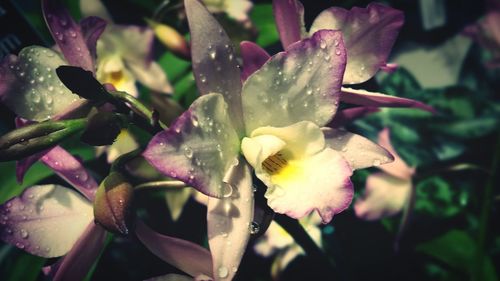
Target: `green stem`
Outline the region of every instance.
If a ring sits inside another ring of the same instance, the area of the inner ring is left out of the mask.
[[[289,217],[285,215],[275,214],[274,220],[284,229],[288,232],[301,247],[306,253],[314,262],[315,270],[324,272],[325,276],[331,276],[331,280],[339,280],[341,279],[338,272],[336,267],[334,261],[325,254],[316,244],[311,238],[298,221]]]
[[[494,190],[494,186],[497,181],[498,183],[498,173],[492,172],[489,177],[484,191],[482,201],[482,205],[479,222],[479,230],[477,243],[476,264],[475,270],[473,278],[474,281],[479,281],[483,280],[483,273],[484,263],[486,252],[486,238],[488,230],[488,225],[490,218],[490,214],[494,197],[493,198]],[[500,157],[500,133],[498,133],[497,140],[495,148],[494,157],[492,163],[491,171],[498,171],[499,167]]]
[[[125,92],[119,91],[113,91],[109,93],[115,98],[129,105],[132,111],[149,122],[147,124],[157,130],[165,129],[168,127],[160,121],[155,118],[153,111],[152,111],[140,101],[131,95]]]
[[[139,148],[124,154],[117,158],[112,164],[110,170],[110,172],[115,171],[119,172],[123,170],[126,163],[131,160],[138,156],[143,152],[142,148]]]

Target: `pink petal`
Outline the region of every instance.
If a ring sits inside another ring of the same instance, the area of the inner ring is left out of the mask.
[[[209,251],[198,245],[188,241],[163,235],[156,232],[151,229],[141,221],[137,221],[136,234],[139,239],[150,251],[163,260],[188,274],[192,276],[197,276],[203,274],[210,276],[212,271],[212,262]]]
[[[379,108],[366,106],[367,107],[357,107],[345,109],[337,112],[333,119],[333,120],[326,126],[335,128],[342,127],[348,124],[353,122],[357,119],[361,118],[369,114],[374,113],[380,111],[377,109]]]
[[[42,8],[45,20],[53,38],[68,62],[72,65],[81,67],[86,70],[94,72],[95,70],[94,61],[88,48],[80,26],[75,22],[67,10],[55,0],[42,0]]]
[[[380,169],[389,174],[400,179],[410,180],[415,172],[415,168],[410,168],[398,154],[392,145],[390,141],[390,131],[388,128],[384,128],[379,134],[378,139],[378,143],[383,147],[389,151],[394,157],[394,162],[379,166]]]
[[[165,175],[181,180],[205,194],[211,196],[222,197],[226,191],[222,183],[225,174],[237,159],[239,148],[239,139],[231,124],[226,104],[220,94],[208,94],[197,99],[188,110],[181,115],[169,129],[157,134],[150,142],[143,156],[158,170]]]
[[[353,7],[350,11],[342,8],[334,7],[323,11],[314,21],[310,31],[311,34],[322,29],[330,29],[342,31],[348,56],[346,71],[344,78],[344,84],[352,84],[361,83],[366,81],[375,75],[379,68],[385,65],[390,52],[404,21],[404,14],[400,11],[377,3],[373,3],[364,8]]]
[[[304,20],[304,8],[302,4],[296,0],[273,0],[273,10],[276,23],[282,45],[285,50],[289,47],[288,46],[302,39],[305,33]]]
[[[249,76],[262,67],[265,63],[270,57],[268,53],[258,45],[252,42],[248,41],[244,41],[240,43],[240,50],[243,62],[241,77],[242,81],[245,81]]]
[[[301,121],[310,121],[322,126],[328,123],[336,112],[346,57],[342,41],[342,36],[340,32],[328,30],[321,30],[311,37],[290,45],[286,51],[273,56],[257,71],[252,74],[244,83],[242,97],[246,130],[248,136],[256,128],[264,126],[283,127]]]
[[[191,36],[191,54],[193,65],[193,70],[198,88],[202,95],[210,93],[221,93],[229,106],[230,116],[236,130],[241,134],[244,128],[241,111],[241,80],[239,67],[234,53],[231,41],[220,25],[205,7],[197,0],[185,0],[185,7],[188,19]]]
[[[254,200],[253,196],[252,179],[249,166],[242,158],[239,163],[231,172],[232,172],[226,180],[232,190],[231,194],[221,199],[209,198],[207,220],[209,243],[213,261],[213,273],[215,280],[231,280],[235,275],[249,240],[250,234],[250,228],[253,218],[253,208]]]
[[[83,166],[81,162],[60,146],[56,146],[44,155],[41,157],[41,161],[50,168],[58,175],[70,184],[91,201],[93,201],[98,185],[94,179]]]
[[[383,164],[392,162],[394,159],[392,155],[383,147],[361,136],[341,129],[323,128],[323,132],[326,140],[329,146],[340,153],[345,159],[349,163],[350,167],[354,170],[375,166],[379,166]]]
[[[85,232],[75,244],[69,253],[59,260],[56,264],[43,268],[44,273],[50,276],[54,281],[75,280],[83,280],[89,271],[103,249],[106,236],[106,231],[101,227],[92,222],[88,226]]]
[[[0,206],[0,238],[4,241],[35,255],[46,257],[55,257],[65,255],[84,232],[88,224],[93,221],[93,209],[90,203],[73,190],[58,185],[42,185],[28,188],[19,196],[11,199]]]
[[[403,209],[408,199],[412,186],[411,180],[403,180],[384,173],[376,173],[371,175],[367,179],[365,193],[363,197],[358,199],[354,205],[354,209],[357,216],[365,220],[376,220],[397,214]]]
[[[432,107],[428,105],[418,101],[410,99],[398,97],[387,95],[381,93],[373,92],[369,92],[365,90],[361,90],[343,87],[340,99],[342,102],[359,105],[377,107],[399,107],[416,108],[430,112],[434,114],[438,112]]]
[[[334,215],[343,211],[350,205],[353,197],[353,187],[349,178],[352,174],[352,170],[341,154],[330,148],[325,148],[323,151],[302,160],[300,166],[296,173],[283,183],[279,182],[274,183],[280,188],[268,188],[265,195],[268,200],[268,204],[275,212],[284,214],[297,219],[304,217],[315,209],[321,217],[324,224],[330,222]]]

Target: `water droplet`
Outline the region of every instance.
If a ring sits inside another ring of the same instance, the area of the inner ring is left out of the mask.
[[[63,34],[59,32],[55,32],[55,37],[56,35],[57,40],[61,41],[64,40],[64,36]]]
[[[38,79],[38,81],[42,82],[46,79],[42,76],[40,76]]]
[[[338,47],[340,43],[338,39],[335,39],[334,42],[334,46],[337,47]]]
[[[209,55],[211,59],[215,60],[217,55],[216,51],[215,50],[211,52],[210,51]]]
[[[185,147],[184,148],[184,154],[187,158],[191,159],[193,156],[193,151],[191,147],[187,146]]]
[[[68,31],[68,33],[72,38],[76,38],[77,35],[75,31],[71,29]]]
[[[341,55],[341,51],[338,49],[336,49],[335,53],[338,57],[339,56]]]
[[[17,242],[16,244],[16,248],[17,247],[21,249],[24,249],[25,247],[25,245],[19,242]]]
[[[66,19],[60,19],[60,22],[61,26],[66,26],[67,24],[68,23]]]
[[[27,231],[23,229],[21,229],[20,232],[20,234],[23,239],[27,239],[29,235]]]
[[[313,91],[312,89],[309,89],[306,91],[307,95],[312,95]]]
[[[221,236],[225,238],[226,237],[228,237],[228,233],[227,232],[223,232],[222,231]]]
[[[321,40],[320,44],[320,48],[323,49],[325,49],[327,47],[327,43],[323,40]]]
[[[381,161],[379,159],[375,159],[373,162],[374,167],[375,166],[377,166],[381,165]]]
[[[221,278],[225,278],[229,275],[229,271],[228,270],[225,266],[222,266],[218,268],[217,272],[219,277]]]
[[[231,165],[233,166],[237,166],[239,163],[239,161],[237,157],[236,157],[232,160]]]
[[[253,221],[253,222],[250,223],[249,228],[250,234],[255,235],[253,234],[257,234],[260,230],[260,227],[258,223]]]
[[[227,198],[231,196],[233,192],[233,188],[230,184],[226,183],[223,183],[221,187],[222,189],[222,194],[224,198]]]

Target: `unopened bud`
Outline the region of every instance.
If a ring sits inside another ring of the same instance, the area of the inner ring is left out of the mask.
[[[190,59],[190,51],[189,46],[186,41],[184,37],[180,34],[173,28],[165,24],[159,23],[149,19],[146,19],[146,21],[150,27],[151,27],[159,41],[167,47],[171,51],[175,54],[183,58]]]
[[[0,161],[8,161],[21,159],[54,146],[71,136],[79,132],[83,131],[87,123],[87,119],[71,119],[73,120],[53,121],[47,121],[33,124],[18,128],[0,137]]]
[[[74,93],[86,99],[99,102],[107,101],[113,98],[112,97],[101,83],[97,81],[92,72],[83,69],[79,67],[66,65],[62,65],[57,68],[56,72],[59,78],[64,85]]]
[[[81,137],[81,140],[86,143],[95,146],[107,145],[111,145],[119,134],[121,130],[125,125],[122,118],[118,114],[109,112],[99,112],[89,118],[87,127]]]
[[[111,172],[102,182],[97,190],[94,205],[94,213],[95,221],[101,225],[110,232],[125,235],[129,234],[130,224],[132,220],[132,214],[133,193],[134,191],[132,185],[118,172]]]

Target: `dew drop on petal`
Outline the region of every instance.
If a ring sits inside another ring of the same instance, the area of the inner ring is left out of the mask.
[[[193,156],[193,151],[191,147],[187,146],[185,147],[184,148],[184,154],[187,158],[191,159]]]
[[[259,233],[260,229],[260,227],[258,223],[253,221],[253,222],[250,223],[249,228],[250,234],[254,235],[255,234]]]
[[[320,44],[320,48],[323,49],[325,49],[327,46],[326,42],[323,40],[321,40]]]
[[[26,239],[27,239],[29,235],[27,231],[23,229],[21,229],[20,232],[21,238]]]
[[[225,278],[229,275],[229,271],[226,266],[222,266],[218,268],[217,273],[220,279],[221,278]]]
[[[378,159],[376,159],[373,161],[373,165],[376,166],[380,166],[381,165],[381,161]]]

